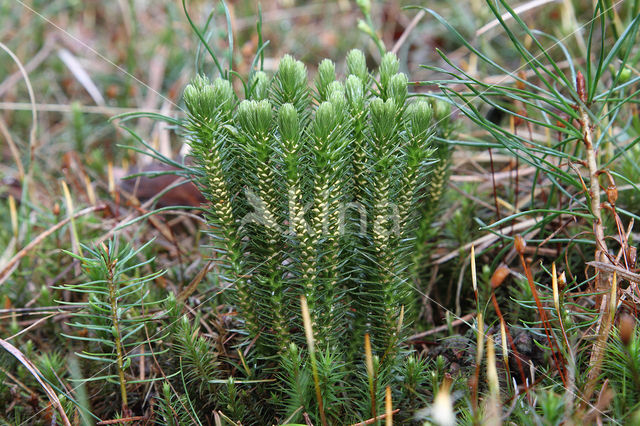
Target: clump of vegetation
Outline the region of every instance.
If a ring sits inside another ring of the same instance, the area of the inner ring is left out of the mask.
[[[253,374],[260,378],[268,369],[266,360],[276,361],[287,402],[283,417],[301,418],[298,401],[316,423],[326,415],[332,423],[353,416],[353,421],[380,414],[382,401],[373,394],[391,384],[400,400],[409,395],[401,393],[405,353],[398,345],[415,316],[410,263],[416,248],[415,229],[424,222],[429,198],[426,188],[432,162],[433,110],[425,100],[408,101],[407,76],[398,72],[398,58],[392,54],[384,55],[375,80],[367,69],[363,52],[354,49],[347,57],[348,73],[343,83],[336,79],[335,65],[327,59],[320,64],[314,90],[309,87],[305,65],[285,55],[272,80],[258,70],[247,86],[244,101],[237,98],[229,81],[220,78],[210,83],[205,77],[197,77],[185,90],[185,100],[190,116],[187,128],[200,187],[210,203],[206,213],[220,258],[224,261],[224,278],[234,293],[234,302],[255,350],[251,354],[260,358]],[[368,379],[352,365],[364,363],[365,337],[376,358]],[[309,336],[305,339],[300,301],[302,296],[310,311]],[[365,407],[357,407],[358,396],[372,393],[372,399]],[[311,398],[314,383],[323,400],[316,405]],[[319,358],[313,358],[313,345]]]
[[[26,147],[12,134],[37,121],[36,112],[0,120],[20,180],[0,206],[4,219],[0,237],[7,245],[0,262],[0,294],[4,299],[0,361],[0,420],[8,424],[92,424],[99,421],[175,425],[210,424],[502,424],[638,423],[640,382],[636,245],[640,175],[636,160],[640,130],[637,114],[640,2],[530,2],[513,9],[507,0],[468,3],[472,14],[444,18],[447,9],[419,10],[400,35],[395,25],[376,31],[379,23],[400,16],[397,7],[360,0],[352,12],[364,15],[348,40],[369,37],[368,50],[349,50],[336,41],[336,63],[296,50],[267,62],[261,17],[255,34],[243,28],[240,44],[232,32],[239,6],[221,3],[210,16],[188,14],[202,6],[182,3],[186,23],[198,38],[195,79],[165,85],[185,106],[180,118],[142,112],[117,115],[127,145],[139,144],[129,151],[104,148],[85,160],[72,154],[64,156],[62,197],[47,197],[50,179],[38,165],[41,153],[34,127]],[[159,168],[139,167],[132,185],[118,187],[113,166],[101,157],[106,153],[132,161],[142,152],[165,164]],[[440,48],[420,70],[410,67],[417,53],[410,33],[426,29]],[[73,141],[79,152],[95,137],[81,104],[71,107]],[[100,95],[68,51],[59,56],[93,98]],[[166,136],[191,148],[185,160],[166,156]],[[558,26],[528,16],[534,9],[562,19]],[[172,55],[169,75],[185,75],[172,67],[191,54],[188,49]],[[149,197],[143,195],[158,174],[169,179]],[[181,195],[191,205],[177,207],[162,194]],[[134,73],[136,45],[127,47],[128,69]],[[114,91],[113,102],[136,95],[131,86],[124,97]],[[160,123],[147,143],[149,120]],[[129,18],[125,33],[134,36],[137,26]],[[226,40],[215,31],[226,18]],[[91,185],[105,168],[104,185]],[[180,12],[172,2],[166,16]]]

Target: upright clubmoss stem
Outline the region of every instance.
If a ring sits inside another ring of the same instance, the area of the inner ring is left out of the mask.
[[[122,407],[123,415],[127,416],[128,406],[126,386],[126,379],[124,373],[124,356],[121,337],[117,299],[117,290],[114,278],[114,273],[113,269],[118,259],[111,260],[111,251],[103,244],[102,248],[108,270],[107,275],[107,279],[109,291],[109,297],[113,327],[112,331],[114,335],[117,358],[117,363],[118,373],[122,403]]]

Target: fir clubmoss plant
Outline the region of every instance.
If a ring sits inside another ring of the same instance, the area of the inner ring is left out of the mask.
[[[162,385],[162,393],[158,398],[157,411],[162,424],[169,426],[179,426],[194,423],[195,418],[187,411],[188,403],[185,397],[175,393],[168,382],[164,382]]]
[[[432,108],[423,101],[407,103],[407,77],[399,72],[395,55],[388,54],[382,59],[379,82],[374,81],[366,70],[362,53],[355,51],[349,55],[346,87],[335,79],[335,66],[327,60],[320,65],[315,92],[308,87],[306,70],[303,64],[288,56],[284,57],[272,82],[257,77],[249,100],[239,100],[226,80],[219,79],[210,84],[201,76],[185,89],[185,100],[190,113],[189,137],[197,163],[200,183],[210,203],[207,215],[229,270],[228,280],[234,283],[237,304],[250,335],[261,335],[261,341],[282,351],[285,347],[292,324],[292,307],[300,294],[306,295],[312,314],[314,329],[321,344],[334,346],[339,332],[346,329],[347,292],[356,292],[368,300],[368,312],[360,311],[375,334],[380,348],[395,344],[401,305],[405,307],[410,288],[406,273],[413,232],[421,218],[419,214],[429,166]],[[366,276],[354,277],[345,266],[358,256]],[[312,94],[319,104],[312,104]]]
[[[354,49],[347,57],[348,74],[344,82],[336,80],[335,65],[327,59],[320,64],[314,87],[309,87],[305,65],[285,55],[271,81],[262,71],[253,74],[244,101],[237,96],[227,80],[198,77],[185,89],[184,95],[189,114],[187,128],[199,184],[209,202],[206,213],[215,245],[216,258],[224,265],[224,277],[234,295],[234,301],[250,339],[256,339],[257,355],[268,358],[278,355],[285,372],[281,375],[287,396],[287,415],[314,398],[308,368],[299,347],[305,344],[299,305],[300,295],[307,299],[318,356],[319,370],[330,417],[338,419],[343,413],[332,394],[349,373],[344,364],[360,359],[366,332],[378,357],[378,391],[384,392],[383,380],[391,380],[400,352],[399,344],[407,324],[413,321],[411,264],[417,229],[424,225],[428,211],[428,177],[432,164],[433,114],[431,105],[423,100],[409,101],[407,76],[399,71],[398,59],[390,53],[383,56],[376,80],[367,69],[363,53]]]
[[[153,259],[136,262],[136,258],[146,245],[136,250],[127,245],[120,246],[117,241],[113,239],[94,248],[83,246],[86,256],[66,252],[80,261],[87,281],[79,284],[67,284],[59,288],[76,294],[84,301],[72,302],[59,302],[65,305],[74,305],[85,309],[71,312],[72,320],[68,325],[80,331],[74,334],[62,334],[68,338],[83,342],[86,348],[76,354],[88,363],[94,364],[100,373],[94,373],[84,381],[104,380],[118,384],[123,415],[128,415],[127,385],[138,382],[131,373],[132,363],[137,358],[154,354],[139,350],[144,345],[150,345],[165,338],[165,334],[154,335],[150,339],[144,338],[143,327],[153,319],[146,310],[164,301],[149,302],[145,299],[149,292],[144,286],[165,272],[159,271],[140,276],[139,269],[150,263]]]
[[[200,396],[209,396],[216,391],[211,381],[218,379],[217,370],[219,366],[216,353],[213,349],[211,344],[203,337],[199,333],[198,320],[192,322],[184,315],[178,322],[178,326],[175,332],[175,336],[174,353],[180,357],[181,361],[181,371],[183,371],[184,379],[187,386],[192,383],[196,383],[197,394]]]

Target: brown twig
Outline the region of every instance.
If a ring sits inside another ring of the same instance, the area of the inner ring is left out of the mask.
[[[48,37],[43,46],[24,66],[24,70],[29,74],[33,71],[49,57],[56,43],[54,37]],[[18,70],[6,78],[0,85],[0,96],[4,95],[9,89],[14,88],[19,81],[23,78],[23,74]]]
[[[20,330],[19,332],[7,338],[6,339],[6,340],[10,340],[26,332],[40,324],[57,315],[59,314],[57,313],[53,313],[51,314],[39,319],[32,324],[25,328]]]
[[[373,418],[371,418],[362,422],[351,425],[352,426],[361,426],[373,424],[380,420],[386,419],[387,415],[386,413]],[[392,411],[392,414],[397,414],[400,410],[401,409],[396,409]]]
[[[18,170],[18,175],[21,182],[24,179],[25,173],[24,167],[21,159],[19,150],[8,129],[3,119],[0,116],[0,132],[3,136],[7,142],[15,163]]]
[[[533,0],[535,1],[526,2],[513,9],[514,15],[520,16],[526,12],[544,5],[548,3],[554,2],[556,0]],[[500,16],[500,19],[495,19],[485,25],[476,31],[476,37],[480,36],[495,27],[499,26],[504,22],[509,20],[513,18],[512,13],[506,12]]]
[[[34,104],[39,112],[53,112],[70,113],[76,111],[82,112],[84,114],[93,114],[104,115],[109,117],[120,114],[139,112],[140,108],[131,108],[108,106],[76,105],[66,104],[38,103],[33,104],[25,102],[0,102],[0,110],[23,111],[31,111]],[[149,109],[144,112],[163,114],[163,111],[159,109]],[[171,113],[179,117],[185,114],[181,111],[174,111]]]
[[[607,262],[601,262],[594,261],[588,262],[586,264],[593,267],[597,270],[605,272],[609,274],[617,273],[619,277],[627,280],[632,283],[640,283],[640,275],[632,272],[626,269],[612,264]]]
[[[535,217],[522,221],[514,226],[508,225],[499,229],[494,233],[490,233],[462,246],[457,248],[449,253],[434,260],[433,264],[443,264],[456,257],[462,252],[470,250],[471,246],[475,246],[477,251],[479,247],[487,247],[501,238],[500,235],[507,235],[514,231],[515,232],[526,229],[538,223],[542,217]]]
[[[130,422],[139,420],[143,420],[147,418],[144,416],[134,416],[132,417],[124,417],[126,418],[107,420],[96,423],[96,425],[104,425],[117,424]]]
[[[408,341],[415,340],[431,335],[439,333],[447,330],[450,326],[455,327],[464,324],[476,316],[475,312],[465,315],[458,319],[451,322],[451,324],[445,324],[426,331],[415,334],[411,336],[407,339]]]
[[[586,154],[586,161],[589,177],[589,195],[591,203],[591,211],[594,217],[593,230],[596,244],[594,257],[596,262],[609,263],[608,250],[604,234],[604,230],[601,212],[600,189],[598,177],[599,173],[597,156],[593,141],[592,127],[589,115],[585,105],[587,98],[585,80],[582,74],[579,70],[576,79],[577,90],[581,103],[577,108],[580,115],[580,122]],[[600,301],[599,314],[595,330],[597,336],[603,328],[603,321],[610,316],[607,314],[608,298],[607,291],[611,286],[610,278],[603,279],[599,274],[595,279],[595,288],[596,292],[602,293]],[[604,354],[603,346],[597,344],[600,339],[596,339],[593,346],[590,359],[591,370],[588,375],[588,384],[585,399],[589,401],[600,372],[599,364]]]
[[[60,306],[54,306],[32,307],[15,307],[0,309],[0,315],[17,313],[18,314],[33,314],[37,313],[42,314],[57,313],[58,310],[76,310],[81,308],[77,305],[71,306],[62,305]]]
[[[420,20],[424,17],[426,13],[424,8],[417,13],[409,24],[405,29],[394,45],[391,51],[396,54],[404,43],[413,29],[416,27]]]
[[[498,222],[501,218],[497,194],[495,175],[493,156],[491,148],[489,146],[488,150],[490,158],[490,167],[491,171],[492,181],[493,194],[496,212]]]

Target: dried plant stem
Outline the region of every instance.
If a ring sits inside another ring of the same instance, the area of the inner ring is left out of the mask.
[[[604,357],[604,353],[609,335],[612,327],[615,314],[615,307],[617,286],[616,285],[617,279],[615,271],[611,283],[609,298],[610,302],[606,306],[601,306],[600,313],[598,320],[598,328],[596,334],[596,338],[593,344],[593,350],[591,356],[591,368],[589,372],[587,384],[585,392],[585,400],[589,401],[594,392],[600,373]],[[603,302],[607,301],[607,297],[603,295]]]
[[[371,408],[372,414],[375,419],[376,416],[376,401],[375,397],[376,393],[375,372],[374,372],[372,352],[371,348],[370,337],[368,333],[366,333],[364,342],[365,344],[365,360],[368,378],[369,380],[369,387],[371,402]]]
[[[453,321],[449,324],[445,324],[433,328],[423,332],[417,333],[411,336],[406,339],[408,341],[418,340],[425,337],[436,334],[446,331],[451,327],[456,327],[465,324],[469,321],[473,319],[478,313],[470,313]]]
[[[585,106],[579,105],[579,109],[583,140],[585,146],[587,165],[589,176],[589,194],[591,201],[591,208],[594,218],[593,229],[596,243],[595,256],[595,261],[609,264],[608,251],[605,239],[602,217],[600,196],[599,173],[596,150],[593,144],[593,135],[591,121]],[[607,309],[608,303],[608,290],[611,286],[610,277],[599,273],[595,280],[595,292],[602,292],[598,317],[595,331],[596,337],[603,329],[603,321],[608,321]],[[604,355],[604,346],[599,343],[601,339],[596,338],[593,345],[590,360],[591,369],[588,375],[588,383],[586,395],[586,400],[590,398],[600,371],[601,360]],[[579,72],[576,79],[578,91],[582,101],[586,100],[585,84],[583,75]],[[604,329],[608,328],[605,323]]]
[[[388,426],[393,426],[393,406],[391,394],[391,389],[388,385],[385,390],[385,403],[386,425]]]
[[[355,424],[351,426],[364,426],[376,423],[377,422],[386,418],[387,414],[385,413],[373,418],[368,419],[362,422]],[[391,412],[391,414],[396,414],[400,412],[400,409],[396,409]]]
[[[596,153],[592,143],[592,131],[589,116],[585,110],[581,110],[581,124],[583,131],[583,138],[586,148],[587,163],[589,174],[589,193],[591,201],[592,214],[594,215],[595,221],[593,226],[596,242],[595,260],[608,263],[608,258],[606,254],[608,252],[605,240],[601,211],[600,193],[600,189],[598,177],[598,169]],[[596,280],[596,283],[601,283],[603,280]]]
[[[18,170],[18,174],[20,181],[23,181],[25,174],[24,166],[20,157],[20,152],[3,119],[0,117],[0,132],[3,136],[7,142],[12,156]]]
[[[107,420],[96,423],[96,425],[101,426],[105,425],[118,424],[124,424],[141,420],[145,420],[145,416],[130,416],[124,418]]]
[[[476,356],[476,363],[471,389],[472,399],[471,399],[474,418],[478,415],[478,389],[480,369],[483,357],[484,341],[484,324],[482,312],[478,312],[477,323],[477,333]]]
[[[328,425],[324,411],[322,396],[319,379],[316,359],[315,356],[315,342],[312,327],[312,322],[306,297],[302,294],[300,297],[302,314],[306,338],[307,339],[309,355],[311,363],[316,396],[321,419],[321,424],[325,426]]]

